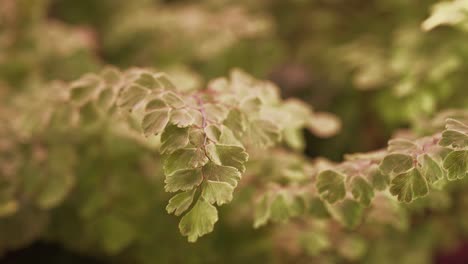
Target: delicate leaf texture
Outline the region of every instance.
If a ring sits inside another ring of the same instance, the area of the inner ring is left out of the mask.
[[[174,196],[170,199],[166,209],[169,214],[173,213],[177,216],[181,215],[184,212],[189,208],[193,201],[195,192],[196,190],[194,189],[191,191],[182,192]]]
[[[353,178],[351,184],[351,191],[354,198],[364,205],[368,205],[370,204],[373,197],[374,197],[374,193],[373,189],[369,183],[361,177],[358,176]]]
[[[468,172],[468,150],[464,150],[460,151],[454,151],[448,154],[445,158],[443,163],[443,167],[447,170],[447,177],[450,181],[451,180],[461,179],[467,176]]]
[[[406,139],[393,139],[388,142],[388,151],[391,152],[400,152],[409,151],[413,150],[417,148],[417,145],[411,141]]]
[[[148,113],[145,115],[142,121],[142,128],[146,136],[155,135],[159,134],[163,131],[167,124],[169,120],[169,111],[166,109],[158,109]]]
[[[336,171],[331,170],[327,170],[320,173],[317,177],[316,187],[319,192],[321,197],[331,203],[341,200],[345,197],[346,189],[345,191],[344,176]]]
[[[194,148],[187,148],[183,149],[180,149],[167,156],[164,161],[164,170],[166,175],[170,175],[174,173],[179,170],[190,169],[202,166],[208,161],[207,157],[203,155],[200,151]]]
[[[464,148],[468,147],[468,135],[458,131],[452,130],[447,130],[443,132],[442,137],[442,138],[439,144],[442,146],[447,147],[460,148]]]
[[[391,181],[390,191],[392,194],[397,196],[399,201],[406,202],[408,203],[417,198],[426,195],[428,192],[428,186],[426,181],[419,171],[415,167],[409,171],[398,175]]]
[[[247,118],[244,113],[237,109],[232,109],[229,113],[224,123],[238,138],[242,137],[243,133],[246,131],[247,125]]]
[[[188,237],[188,242],[196,242],[197,238],[202,236],[213,231],[214,225],[218,220],[218,214],[216,208],[206,201],[202,199],[199,199],[193,208],[186,214],[182,218],[180,222],[179,227],[181,234]]]
[[[133,108],[138,104],[148,95],[148,91],[143,87],[139,85],[132,85],[124,90],[121,95],[119,99],[118,105],[123,108],[131,110]]]
[[[188,111],[184,109],[178,109],[171,112],[171,114],[170,119],[173,124],[179,127],[187,127],[193,124],[195,121],[194,119]]]
[[[443,178],[446,173],[448,180],[462,179],[468,173],[467,118],[447,119],[445,131],[441,131],[442,123],[438,124],[433,135],[413,140],[395,139],[389,141],[388,148],[368,153],[346,155],[344,162],[334,163],[321,159],[312,162],[292,150],[301,152],[305,143],[302,132],[307,128],[319,136],[331,136],[341,126],[334,115],[313,112],[311,107],[297,100],[281,100],[277,87],[268,82],[259,81],[239,71],[233,71],[229,79],[217,79],[202,90],[181,88],[175,85],[163,74],[141,69],[133,69],[121,73],[107,70],[100,75],[87,75],[65,87],[65,96],[71,103],[64,108],[62,98],[52,98],[48,116],[37,118],[47,124],[39,126],[23,120],[25,130],[21,133],[21,147],[28,147],[29,133],[39,131],[42,138],[29,145],[40,145],[37,156],[50,152],[44,127],[80,126],[113,129],[109,134],[134,140],[133,148],[143,147],[152,150],[159,147],[166,192],[176,192],[166,207],[168,213],[182,216],[179,226],[181,232],[192,242],[212,231],[218,218],[217,207],[232,201],[234,190],[238,185],[250,154],[253,158],[249,164],[249,180],[264,191],[255,206],[254,226],[259,227],[269,222],[285,222],[294,217],[306,215],[321,221],[301,221],[308,229],[312,225],[317,231],[328,235],[328,226],[333,224],[333,234],[340,233],[335,222],[326,219],[331,217],[346,227],[353,228],[360,224],[363,216],[371,215],[379,221],[392,224],[403,222],[403,206],[398,206],[396,200],[410,202],[432,190],[435,194],[419,201],[437,204],[434,198],[446,182]],[[0,215],[22,213],[22,203],[45,209],[56,207],[70,193],[73,183],[72,170],[56,170],[49,168],[50,175],[37,187],[39,180],[20,191],[16,189],[4,191],[0,181]],[[103,243],[108,251],[117,251],[132,244],[136,232],[126,219],[109,219],[109,225],[122,229],[123,235],[110,234]],[[93,205],[85,205],[80,215],[87,217],[101,211],[108,202],[99,194],[89,199]],[[110,174],[109,188],[118,200],[122,193],[112,183],[119,170],[110,170],[99,174]],[[32,203],[26,197],[24,203],[15,196],[23,192],[37,200]],[[128,147],[110,144],[115,155],[121,155],[120,147]],[[22,157],[23,163],[36,162],[30,157]],[[67,129],[57,135],[75,135]],[[143,135],[161,135],[145,141]],[[113,137],[103,140],[103,146],[113,141]],[[135,166],[116,165],[132,171]],[[6,167],[0,158],[0,173]],[[39,166],[44,165],[49,157],[44,157]],[[389,186],[391,192],[378,193]],[[278,148],[265,150],[279,143]]]
[[[380,166],[381,171],[386,174],[393,175],[401,174],[401,173],[409,171],[413,166],[413,159],[411,156],[403,154],[390,154],[384,158]]]
[[[429,183],[433,183],[443,178],[444,176],[444,172],[438,163],[431,157],[427,154],[426,154],[424,155],[423,155],[421,163],[422,163],[421,172],[421,173],[424,177]]]
[[[179,149],[186,147],[189,142],[189,132],[187,128],[180,128],[176,126],[172,125],[169,125],[162,134],[161,137],[161,141],[160,152],[164,154],[170,154]]]
[[[217,205],[221,205],[227,203],[228,203],[232,200],[234,187],[228,183],[226,182],[221,182],[208,180],[203,188],[202,196],[207,202],[211,204],[216,203]]]
[[[218,165],[212,162],[208,162],[203,168],[203,174],[205,178],[209,180],[221,182],[225,182],[231,185],[232,187],[236,187],[237,185],[238,180],[240,180],[241,176],[240,172],[236,169],[233,167],[224,166]]]
[[[208,148],[207,150],[211,160],[216,163],[220,165],[230,166],[235,168],[241,172],[241,173],[245,172],[245,168],[244,163],[248,160],[248,155],[243,148],[237,146],[215,145],[211,145],[208,151]]]
[[[180,190],[185,191],[193,189],[196,186],[200,185],[203,180],[203,178],[200,167],[197,169],[179,170],[172,174],[167,176],[165,180],[166,185],[165,186],[165,190],[168,192],[175,192]]]
[[[173,92],[167,92],[162,95],[162,98],[166,104],[167,104],[174,108],[180,108],[184,106],[185,104],[183,100],[176,94]]]

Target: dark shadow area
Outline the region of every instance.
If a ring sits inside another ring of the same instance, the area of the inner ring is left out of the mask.
[[[27,264],[36,263],[59,264],[108,264],[108,262],[89,257],[86,257],[69,251],[56,244],[49,243],[38,241],[27,247],[16,251],[9,252],[0,259],[0,264]]]

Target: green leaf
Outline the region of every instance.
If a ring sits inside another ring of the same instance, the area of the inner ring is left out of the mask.
[[[374,192],[372,187],[366,180],[359,176],[357,176],[352,179],[351,186],[351,192],[354,198],[360,202],[362,204],[367,206],[371,204],[370,203],[374,196]]]
[[[248,139],[250,143],[255,146],[263,148],[268,147],[273,145],[280,140],[281,136],[280,130],[278,126],[269,120],[258,119],[256,120],[251,120],[251,123],[248,127],[247,132]]]
[[[83,104],[92,99],[92,98],[97,90],[97,89],[101,82],[101,79],[96,77],[97,76],[88,75],[87,77],[80,79],[75,82],[71,84],[70,91],[70,97],[71,101],[79,104]]]
[[[427,154],[423,154],[421,164],[422,165],[421,169],[421,173],[426,179],[431,184],[443,178],[444,174],[444,172],[437,162],[431,157]]]
[[[192,127],[189,132],[189,142],[195,146],[201,146],[204,144],[205,138],[205,134],[202,129]]]
[[[290,217],[289,206],[286,200],[286,198],[284,194],[280,193],[276,195],[275,196],[272,201],[270,207],[270,218],[275,222],[280,222],[282,223],[287,221]]]
[[[190,190],[196,186],[200,185],[203,181],[203,177],[201,172],[201,168],[196,169],[178,170],[173,174],[166,176],[165,183],[166,183],[165,188],[165,192],[175,192],[180,190],[185,191]]]
[[[234,146],[243,147],[242,143],[235,137],[233,132],[228,127],[224,126],[223,125],[222,129],[218,144],[219,143],[225,145],[229,145]]]
[[[172,124],[176,125],[178,127],[186,127],[192,125],[195,121],[194,119],[188,111],[184,109],[178,109],[171,111],[170,119]]]
[[[205,114],[207,119],[211,122],[222,123],[227,117],[228,113],[228,109],[225,107],[221,105],[217,104],[213,104],[207,103],[209,104],[204,104],[203,107],[205,110]]]
[[[417,198],[426,195],[428,192],[428,186],[426,180],[416,168],[414,168],[409,171],[398,175],[392,180],[390,188],[390,194],[397,196],[398,200],[404,202],[408,203]]]
[[[403,154],[392,154],[385,156],[380,165],[380,170],[385,174],[391,175],[395,175],[403,173],[409,171],[412,167],[413,169],[413,159],[411,156]]]
[[[189,128],[180,128],[174,125],[168,125],[164,131],[161,136],[161,141],[160,152],[163,154],[170,154],[179,149],[186,147],[189,142]]]
[[[381,191],[385,190],[390,183],[390,178],[388,174],[383,174],[378,167],[374,168],[369,171],[369,174],[372,185],[376,190]]]
[[[243,148],[236,146],[219,145],[209,144],[206,149],[209,156],[211,160],[219,165],[231,166],[237,169],[242,173],[246,172],[245,171],[245,167],[244,163],[248,160],[248,155]]]
[[[468,151],[466,150],[462,150],[458,151],[453,151],[446,156],[443,162],[443,166],[447,171],[447,176],[448,180],[452,180],[461,179],[467,176],[468,172]]]
[[[156,135],[162,132],[166,126],[169,120],[169,113],[168,109],[158,109],[160,110],[155,110],[146,114],[143,119],[142,121],[142,125],[141,125],[145,135],[148,136],[152,135]]]
[[[234,187],[226,182],[222,182],[207,180],[203,188],[202,195],[202,196],[208,203],[212,204],[217,203],[219,206],[223,204],[228,203],[232,200]]]
[[[448,130],[452,130],[457,131],[461,133],[468,134],[468,125],[466,125],[463,123],[455,119],[450,118],[446,120],[446,127]]]
[[[182,192],[174,196],[170,199],[168,204],[166,207],[167,212],[170,214],[174,212],[175,215],[178,216],[180,215],[188,209],[192,203],[196,189],[192,189],[194,190]]]
[[[388,143],[388,151],[390,152],[411,151],[417,149],[418,146],[416,144],[409,140],[405,139],[401,139],[397,138],[398,139],[391,139]]]
[[[241,103],[240,107],[243,111],[243,112],[251,114],[259,112],[262,104],[261,100],[257,97],[251,97],[253,98],[248,98]]]
[[[254,228],[258,228],[264,225],[268,222],[269,219],[271,214],[270,205],[270,195],[269,193],[265,193],[259,200],[256,204],[255,206],[254,217]]]
[[[174,173],[179,170],[193,169],[194,168],[203,166],[208,160],[207,158],[200,149],[190,148],[183,148],[185,149],[180,149],[165,157],[164,161],[164,165],[163,167],[165,175],[170,175]]]
[[[325,219],[330,217],[330,214],[325,203],[318,197],[314,197],[310,200],[309,205],[309,213],[313,216],[320,219]]]
[[[164,109],[168,108],[165,102],[162,100],[158,98],[155,98],[148,101],[145,107],[145,111],[149,112],[155,110]]]
[[[193,208],[186,214],[182,218],[179,224],[179,228],[182,235],[188,236],[188,242],[196,242],[197,238],[202,236],[213,231],[214,225],[218,220],[218,214],[216,209],[214,206],[202,199],[199,199]]]
[[[364,206],[357,202],[353,200],[349,199],[345,199],[344,201],[340,202],[333,206],[331,212],[334,218],[336,219],[346,227],[349,228],[354,228],[361,223],[364,210]]]
[[[468,147],[468,135],[462,133],[454,130],[447,130],[442,133],[442,138],[439,143],[439,145],[446,147],[460,148],[464,148]]]
[[[346,193],[344,181],[344,176],[336,171],[330,170],[326,170],[319,173],[317,177],[316,187],[321,197],[330,203],[334,203],[344,198]]]
[[[162,96],[162,100],[168,105],[174,108],[180,108],[184,106],[185,106],[185,104],[183,100],[176,94],[173,92],[170,91],[165,93]]]
[[[239,110],[235,109],[232,109],[229,113],[227,117],[224,121],[224,125],[228,127],[234,134],[237,138],[241,138],[241,137],[246,130],[247,128],[247,118],[245,114]]]
[[[139,85],[132,85],[130,86],[125,88],[124,90],[119,97],[118,102],[118,106],[127,109],[131,110],[133,108],[143,100],[148,94],[148,90],[143,87]]]
[[[240,173],[236,168],[232,167],[218,165],[212,162],[208,162],[203,168],[202,172],[203,172],[204,177],[208,180],[216,181],[225,182],[229,184],[233,187],[237,186],[238,179],[239,181],[241,177]]]
[[[153,75],[149,73],[144,72],[139,75],[139,76],[134,82],[139,85],[143,87],[147,88],[151,90],[162,88],[161,86],[156,80],[153,76]]]
[[[215,125],[208,125],[204,130],[206,134],[206,135],[210,140],[214,142],[218,142],[220,139],[221,135],[221,131],[219,127]]]
[[[157,78],[157,80],[161,85],[163,87],[166,89],[172,90],[176,89],[176,86],[174,84],[167,75],[163,73],[159,73],[155,78]]]

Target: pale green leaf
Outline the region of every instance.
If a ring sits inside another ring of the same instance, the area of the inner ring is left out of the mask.
[[[329,210],[328,209],[325,203],[318,197],[313,197],[309,202],[309,213],[314,217],[321,219],[329,218],[330,216]]]
[[[421,174],[425,177],[428,182],[429,183],[433,183],[443,178],[444,174],[444,172],[439,164],[431,157],[427,154],[422,155],[421,166]]]
[[[245,171],[245,163],[248,159],[248,155],[243,148],[236,146],[219,145],[209,144],[206,149],[209,156],[211,160],[219,165],[231,166],[237,169],[242,173],[246,172]]]
[[[218,220],[218,214],[216,208],[212,205],[202,199],[199,199],[193,208],[186,214],[182,218],[179,224],[179,228],[182,235],[188,236],[188,242],[196,242],[197,238],[202,236],[213,231],[214,225]]]
[[[184,106],[185,104],[183,100],[176,94],[173,92],[170,91],[165,93],[162,96],[162,100],[168,105],[174,108],[180,108]]]
[[[262,104],[261,100],[257,97],[250,97],[252,98],[248,98],[241,103],[240,107],[243,111],[243,112],[251,114],[258,113],[260,110]]]
[[[164,109],[162,108],[167,108],[167,104],[162,100],[158,98],[155,98],[148,101],[145,107],[145,110],[148,112],[155,110]]]
[[[427,183],[425,179],[421,174],[418,169],[414,168],[411,170],[398,175],[391,181],[390,192],[393,195],[397,196],[398,200],[404,202],[408,203],[419,197],[426,195],[428,192],[428,187]]]
[[[132,85],[130,86],[125,88],[123,92],[120,95],[118,101],[118,106],[122,107],[123,108],[131,110],[133,108],[138,104],[143,101],[143,100],[148,94],[148,90],[143,87],[139,85]]]
[[[210,140],[214,142],[218,142],[220,140],[221,134],[221,130],[218,126],[210,124],[211,125],[206,126],[204,130],[206,134],[206,135]]]
[[[188,111],[184,109],[177,109],[172,111],[171,112],[170,119],[171,123],[179,127],[186,127],[192,125],[195,121],[194,119]]]
[[[450,181],[451,180],[461,179],[467,176],[468,172],[468,151],[466,150],[462,150],[458,151],[454,151],[448,154],[445,158],[443,162],[443,166],[447,171],[447,177]]]
[[[177,216],[181,215],[184,212],[189,208],[193,201],[194,196],[196,189],[192,189],[194,190],[183,192],[182,192],[174,196],[170,199],[168,204],[166,207],[166,209],[169,214],[173,213]]]
[[[331,210],[332,216],[345,226],[345,227],[350,228],[354,228],[361,223],[364,210],[365,207],[359,203],[350,199],[346,199],[333,206]]]
[[[377,166],[369,171],[370,180],[372,184],[373,187],[377,190],[381,191],[385,190],[390,183],[390,178],[388,174],[383,174]]]
[[[370,203],[374,196],[374,191],[372,187],[366,180],[359,176],[357,176],[352,179],[351,184],[351,192],[354,198],[360,202],[362,204],[367,206],[371,204]]]
[[[401,174],[401,173],[409,171],[414,166],[413,159],[411,156],[404,154],[400,154],[396,153],[398,154],[392,154],[385,156],[380,165],[380,169],[384,174],[393,175]]]
[[[388,148],[387,148],[389,152],[402,152],[411,151],[417,149],[418,146],[410,140],[397,138],[398,139],[391,139],[388,143]]]
[[[169,113],[168,109],[159,109],[148,113],[145,115],[142,121],[142,125],[141,125],[145,135],[147,136],[160,134],[163,131],[167,124],[169,120]]]
[[[205,110],[205,114],[207,119],[211,122],[221,123],[222,122],[227,118],[228,114],[228,109],[225,107],[221,105],[208,103],[209,104],[204,104],[203,107]]]
[[[227,203],[228,203],[232,200],[234,187],[226,182],[221,182],[208,180],[204,185],[202,193],[202,197],[209,203],[212,204],[216,203],[217,205],[221,205]]]
[[[203,166],[208,160],[206,156],[199,149],[191,148],[183,148],[185,149],[180,149],[165,157],[164,162],[164,167],[163,165],[165,175],[170,175],[174,173],[179,170],[193,169],[194,168]]]
[[[468,134],[468,125],[466,125],[460,121],[450,118],[446,120],[446,127],[448,130],[452,130],[457,131],[461,133]]]
[[[231,186],[236,187],[237,185],[238,180],[240,180],[241,176],[240,172],[235,168],[233,167],[224,166],[218,165],[212,162],[208,162],[203,168],[202,172],[203,172],[204,177],[208,180],[225,182],[231,185]]]
[[[344,181],[344,176],[336,171],[331,170],[327,170],[320,172],[318,176],[317,175],[316,187],[321,197],[330,203],[334,203],[344,198],[346,193]]]
[[[79,80],[78,80],[71,84],[70,91],[70,97],[71,101],[80,104],[86,103],[88,100],[89,102],[98,90],[98,88],[101,83],[100,79],[93,75],[89,75]]]
[[[265,193],[259,200],[256,204],[255,206],[254,217],[254,228],[258,228],[264,225],[268,222],[269,219],[271,214],[270,205],[270,197],[269,193]]]
[[[201,172],[201,168],[193,169],[179,170],[172,174],[166,176],[165,183],[165,192],[176,192],[180,190],[185,191],[190,190],[196,186],[200,185],[203,181],[203,177]]]
[[[246,131],[247,125],[247,118],[245,114],[239,110],[237,109],[232,109],[229,113],[227,117],[224,121],[224,125],[228,127],[234,134],[237,138],[241,138],[242,134]]]
[[[255,120],[251,120],[251,122],[247,128],[247,133],[248,141],[253,145],[259,147],[268,147],[273,145],[281,139],[280,128],[275,124],[268,120],[259,119]]]
[[[467,148],[468,146],[468,135],[454,130],[447,130],[442,133],[442,138],[439,143],[439,145],[446,147],[461,148]]]
[[[179,149],[186,147],[189,142],[189,133],[188,135],[189,129],[187,128],[181,128],[174,125],[168,125],[164,131],[161,136],[161,141],[160,152],[164,154],[169,154]]]

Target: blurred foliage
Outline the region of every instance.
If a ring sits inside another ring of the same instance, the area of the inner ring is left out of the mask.
[[[69,250],[115,263],[254,263],[393,263],[396,255],[402,263],[430,263],[435,255],[455,247],[465,240],[468,232],[466,178],[453,182],[445,179],[429,184],[428,195],[403,205],[396,201],[399,190],[372,193],[372,203],[368,208],[355,201],[371,195],[365,184],[346,182],[347,197],[330,210],[328,201],[307,181],[329,167],[347,176],[357,160],[371,159],[375,156],[348,156],[344,163],[335,164],[320,158],[312,162],[303,153],[338,160],[346,153],[374,150],[383,147],[392,135],[412,139],[444,131],[446,117],[452,117],[466,123],[465,113],[442,110],[468,107],[467,69],[468,53],[468,2],[464,0],[443,1],[429,0],[408,1],[400,0],[297,0],[221,1],[147,0],[0,0],[0,253],[5,254],[39,240],[57,243]],[[250,150],[246,173],[236,189],[232,203],[219,208],[219,219],[214,232],[191,245],[178,232],[177,221],[164,210],[169,198],[163,187],[164,177],[158,137],[147,140],[121,123],[117,117],[99,119],[87,106],[74,110],[64,98],[70,82],[89,72],[100,72],[107,64],[123,68],[137,66],[166,71],[179,88],[189,91],[204,89],[212,78],[228,75],[232,68],[241,68],[259,79],[270,79],[279,86],[284,97],[297,97],[321,111],[334,112],[341,120],[341,132],[333,138],[322,139],[339,126],[331,114],[313,111],[313,118],[292,114],[287,118],[272,115],[277,123],[294,128],[284,132],[281,146],[267,150]],[[460,134],[468,133],[448,127],[449,147],[460,154]],[[273,204],[269,216],[259,222],[254,210],[263,199]],[[441,157],[456,158],[454,164],[462,164],[466,157],[433,150]],[[303,194],[306,189],[307,206],[302,207],[289,199]],[[81,124],[73,126],[75,110],[83,117]],[[255,229],[268,221],[283,222]],[[424,149],[427,141],[416,141]],[[308,118],[316,122],[300,123]]]

